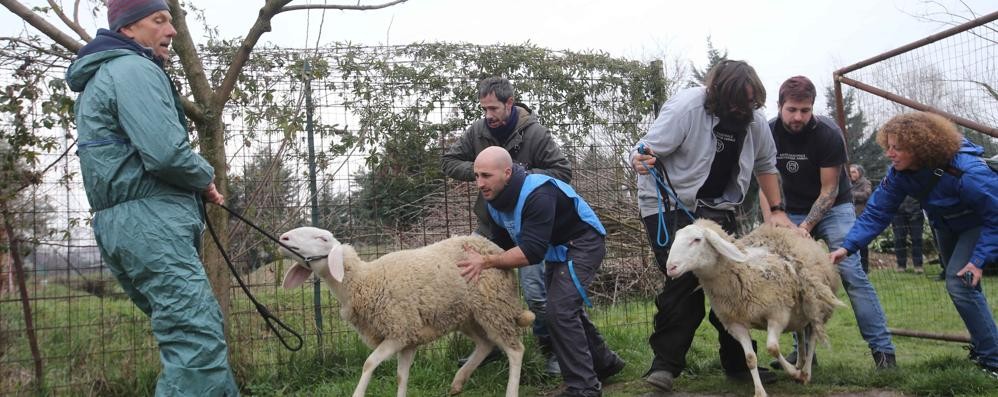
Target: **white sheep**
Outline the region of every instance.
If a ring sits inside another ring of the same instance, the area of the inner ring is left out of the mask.
[[[677,232],[666,266],[669,277],[677,277],[687,272],[694,272],[710,301],[711,307],[728,332],[741,344],[754,382],[756,396],[766,396],[758,372],[758,359],[753,351],[749,329],[767,329],[767,351],[777,358],[788,374],[805,384],[810,381],[814,348],[817,341],[828,341],[824,326],[836,308],[843,303],[834,295],[840,282],[837,270],[828,257],[826,248],[814,240],[799,236],[789,228],[763,225],[737,242],[715,222],[701,219]],[[779,335],[786,330],[795,332],[799,341],[797,365],[793,367],[780,352]]]
[[[456,373],[451,386],[451,394],[460,393],[465,382],[496,344],[506,353],[510,367],[506,395],[510,397],[517,396],[524,348],[517,327],[530,326],[535,314],[522,308],[513,271],[492,269],[484,271],[476,284],[469,284],[460,274],[456,262],[466,256],[464,247],[469,247],[482,254],[497,254],[503,251],[492,242],[479,236],[453,237],[425,247],[390,253],[370,262],[363,262],[351,246],[340,244],[328,231],[312,227],[302,227],[284,233],[279,239],[286,245],[309,260],[308,265],[281,247],[283,255],[297,259],[284,275],[283,287],[297,288],[314,272],[329,285],[341,304],[341,317],[355,328],[364,342],[374,350],[365,361],[361,377],[353,395],[359,397],[364,395],[374,370],[382,362],[398,352],[398,396],[405,396],[409,371],[417,346],[431,342],[457,329],[472,339],[476,347],[468,361]]]

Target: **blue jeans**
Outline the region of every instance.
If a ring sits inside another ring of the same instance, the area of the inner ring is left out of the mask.
[[[550,348],[550,333],[547,327],[547,295],[544,280],[544,275],[545,269],[544,262],[518,268],[518,275],[524,298],[529,308],[535,315],[535,320],[533,324],[533,332],[542,348],[546,349]]]
[[[876,291],[861,266],[859,255],[853,254],[848,257],[837,266],[845,289],[849,298],[862,336],[868,344],[870,349],[875,352],[894,353],[895,349],[888,329],[885,315]],[[855,221],[855,212],[852,202],[833,206],[813,229],[811,233],[815,239],[824,239],[830,250],[834,250],[840,247],[847,233]],[[787,214],[793,223],[799,224],[806,218],[806,214]]]
[[[973,288],[966,285],[956,277],[956,273],[968,264],[971,255],[980,237],[981,228],[977,227],[960,233],[956,233],[935,229],[939,245],[941,260],[945,265],[946,289],[958,313],[964,322],[970,334],[973,351],[979,355],[981,363],[993,367],[998,367],[998,331],[989,306],[985,296],[982,292],[980,283]]]

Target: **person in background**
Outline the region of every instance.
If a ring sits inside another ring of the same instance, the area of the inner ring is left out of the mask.
[[[852,195],[853,201],[855,208],[855,213],[857,217],[863,212],[867,201],[872,192],[872,184],[865,176],[865,170],[860,164],[851,164],[849,173],[851,184],[850,190]],[[868,246],[864,246],[859,251],[861,265],[864,272],[869,273],[869,251]]]
[[[898,208],[892,222],[892,228],[894,236],[894,250],[897,264],[896,271],[903,272],[907,270],[907,258],[908,240],[910,240],[911,256],[914,272],[919,274],[923,273],[922,234],[923,230],[924,218],[922,210],[918,200],[908,195]]]
[[[871,241],[888,226],[906,196],[916,197],[922,204],[938,241],[941,261],[944,265],[946,289],[971,338],[970,357],[983,371],[998,380],[998,331],[988,302],[981,288],[983,267],[998,260],[998,175],[982,160],[983,148],[967,140],[952,122],[941,116],[926,112],[915,112],[896,116],[888,121],[877,131],[876,140],[892,163],[886,176],[871,197],[864,212],[849,231],[842,246],[829,254],[833,261],[839,262]]]

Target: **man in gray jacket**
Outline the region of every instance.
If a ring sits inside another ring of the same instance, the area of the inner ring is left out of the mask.
[[[516,103],[512,85],[506,78],[490,77],[481,81],[478,88],[481,107],[485,114],[483,118],[475,121],[453,145],[443,154],[443,169],[446,175],[457,180],[473,182],[475,178],[473,167],[474,161],[480,152],[491,145],[505,148],[511,155],[514,162],[524,167],[528,173],[544,174],[570,183],[572,175],[571,165],[561,152],[559,147],[546,127],[542,126],[529,108],[524,104]],[[530,309],[536,316],[533,331],[538,340],[538,344],[547,356],[547,372],[553,375],[560,373],[557,360],[551,350],[551,337],[546,325],[546,291],[543,280],[543,262],[519,268],[518,272],[524,297]],[[475,203],[474,211],[478,220],[477,233],[491,239],[492,221],[483,199],[480,194]],[[492,359],[502,356],[497,350],[488,357]]]
[[[638,176],[638,193],[639,207],[657,263],[663,273],[672,241],[669,237],[696,218],[707,218],[717,221],[728,233],[736,234],[735,208],[743,201],[753,174],[775,210],[770,222],[788,227],[792,226],[782,207],[774,142],[765,115],[759,110],[765,102],[765,89],[754,70],[746,62],[726,60],[716,65],[708,74],[705,86],[680,91],[667,101],[647,133],[629,153],[629,159]],[[663,289],[656,298],[657,312],[654,317],[654,329],[648,341],[655,355],[645,381],[668,392],[672,387],[673,380],[686,366],[686,355],[692,343],[695,332],[704,317],[704,294],[692,272],[674,279],[666,278]],[[708,319],[718,332],[722,368],[731,379],[751,380],[741,347],[711,311]],[[766,384],[775,379],[775,375],[760,367],[760,374]],[[656,182],[653,169],[663,185]],[[665,210],[660,214],[660,202]]]

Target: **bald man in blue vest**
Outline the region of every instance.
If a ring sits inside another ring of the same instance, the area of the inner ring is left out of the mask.
[[[589,303],[585,293],[586,287],[593,281],[605,254],[605,230],[593,210],[569,184],[544,174],[528,174],[522,167],[513,164],[510,154],[503,147],[493,146],[481,151],[474,163],[475,179],[493,220],[492,241],[507,251],[500,254],[482,256],[469,249],[467,259],[457,263],[468,282],[476,281],[481,271],[488,268],[510,269],[546,261],[545,278],[549,327],[552,334],[553,349],[558,359],[566,389],[558,396],[601,396],[601,381],[620,372],[626,364],[607,345],[583,309],[583,303]]]

